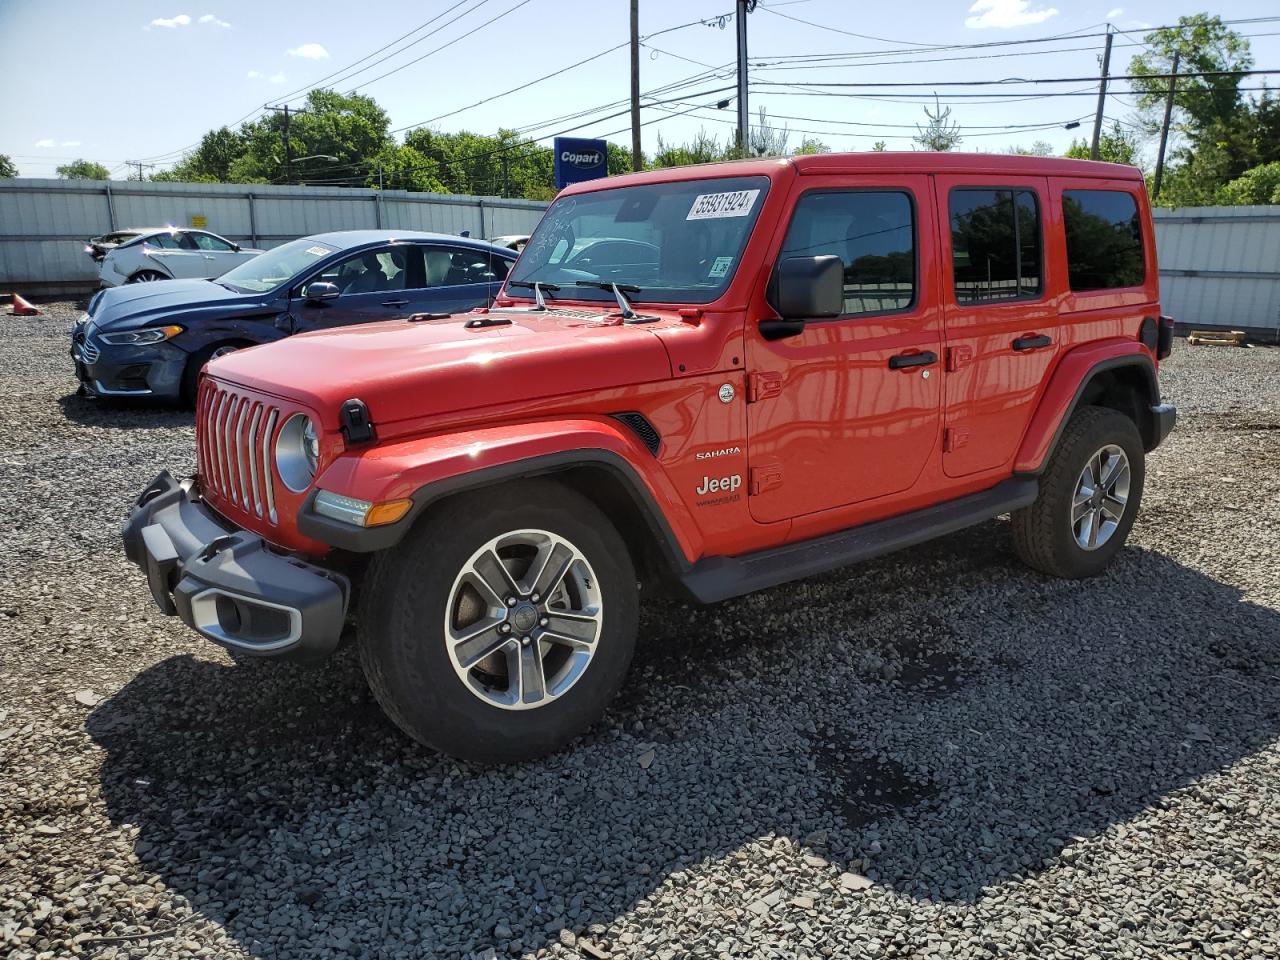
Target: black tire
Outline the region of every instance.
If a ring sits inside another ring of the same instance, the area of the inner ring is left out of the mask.
[[[546,480],[532,480],[456,497],[424,516],[400,545],[373,557],[364,582],[356,633],[360,659],[373,694],[390,719],[413,739],[458,759],[484,763],[519,762],[553,752],[598,721],[624,681],[634,650],[638,613],[636,576],[627,546],[607,518],[592,502],[562,485]],[[455,579],[478,550],[495,538],[530,529],[545,531],[572,543],[594,571],[602,615],[592,655],[577,680],[553,700],[531,709],[511,709],[489,703],[461,678],[446,647],[445,623]]]
[[[131,284],[146,282],[152,282],[170,279],[168,276],[158,271],[150,270],[141,270],[127,278],[126,283]]]
[[[206,363],[217,353],[229,350],[242,349],[253,344],[243,341],[231,341],[210,345],[190,355],[184,368],[180,390],[180,398],[182,403],[188,406],[194,406],[197,399],[199,375]]]
[[[1054,576],[1070,579],[1088,578],[1102,572],[1122,548],[1140,507],[1145,475],[1144,447],[1137,427],[1129,417],[1108,408],[1089,406],[1075,412],[1063,431],[1041,477],[1039,497],[1031,506],[1012,512],[1013,540],[1016,554],[1032,568]],[[1126,502],[1118,522],[1106,541],[1090,550],[1079,543],[1072,520],[1073,503],[1079,481],[1091,458],[1110,445],[1121,449],[1127,459],[1129,472]]]

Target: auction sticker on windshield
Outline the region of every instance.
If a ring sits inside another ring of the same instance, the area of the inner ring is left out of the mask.
[[[757,189],[707,194],[702,194],[695,197],[686,220],[699,220],[703,219],[744,217],[750,214],[761,191]]]

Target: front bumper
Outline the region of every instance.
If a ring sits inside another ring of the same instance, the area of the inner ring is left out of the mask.
[[[154,600],[165,614],[175,615],[206,638],[227,647],[255,655],[315,659],[328,655],[338,645],[351,592],[349,580],[343,575],[275,551],[259,536],[230,526],[200,500],[190,481],[179,483],[165,470],[143,490],[123,527],[122,536],[127,557],[144,571]]]
[[[77,378],[90,395],[104,397],[147,397],[177,399],[179,395],[188,354],[168,342],[127,346],[107,344],[85,329],[78,328],[73,333],[71,352]]]

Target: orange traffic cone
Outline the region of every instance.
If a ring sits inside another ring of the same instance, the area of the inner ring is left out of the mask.
[[[28,316],[37,315],[41,312],[33,305],[15,292],[11,294],[12,302],[11,315],[20,316]]]

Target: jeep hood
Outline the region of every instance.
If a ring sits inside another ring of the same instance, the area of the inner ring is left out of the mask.
[[[605,317],[604,311],[554,311],[544,314],[498,311],[430,321],[390,321],[304,334],[227,355],[212,362],[206,370],[218,380],[301,402],[319,415],[325,430],[338,430],[341,403],[354,397],[363,400],[375,425],[441,415],[654,381],[671,377],[671,365],[661,340],[646,326],[629,326]],[[468,328],[466,322],[497,319],[510,315],[511,324]]]

